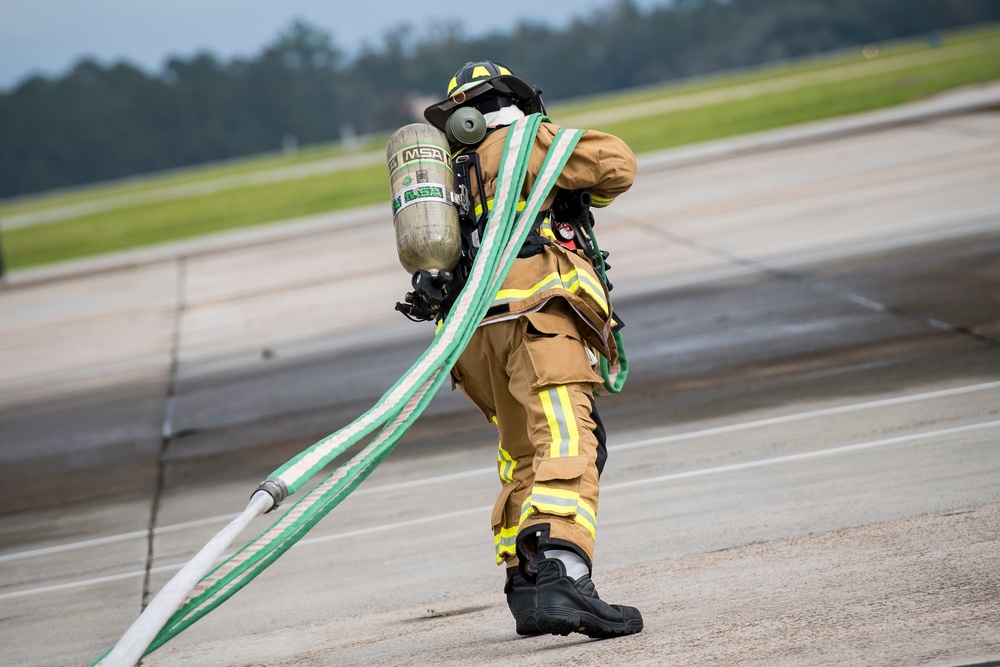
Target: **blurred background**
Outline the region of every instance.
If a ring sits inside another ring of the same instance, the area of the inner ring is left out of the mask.
[[[521,78],[542,84],[548,103],[771,63],[923,34],[933,41],[941,31],[1000,19],[1000,5],[993,0],[626,0],[614,2],[558,0],[544,4],[518,0],[480,9],[442,1],[335,3],[307,0],[245,3],[234,0],[151,2],[44,0],[7,0],[0,30],[0,197],[4,198],[280,150],[286,151],[391,130],[415,119],[427,101],[440,96],[450,75],[465,61],[489,58],[509,64]]]

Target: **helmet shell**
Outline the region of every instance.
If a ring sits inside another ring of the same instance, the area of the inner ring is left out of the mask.
[[[495,61],[467,62],[450,80],[447,89],[447,98],[428,107],[423,114],[428,122],[441,130],[445,129],[447,120],[456,109],[464,105],[475,105],[474,99],[498,95],[508,97],[526,114],[546,112],[541,97],[542,90],[536,86],[532,86],[516,76],[504,65]]]

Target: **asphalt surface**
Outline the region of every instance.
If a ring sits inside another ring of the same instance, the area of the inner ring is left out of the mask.
[[[488,512],[496,489],[494,435],[457,392],[442,392],[400,446],[358,491],[252,585],[142,663],[147,665],[838,664],[972,665],[1000,660],[1000,165],[1000,111],[981,107],[974,112],[859,125],[841,134],[801,131],[795,141],[773,141],[774,134],[704,148],[704,160],[691,160],[692,149],[644,158],[636,186],[597,219],[601,245],[609,250],[632,373],[624,393],[600,402],[613,445],[603,484],[595,579],[604,599],[638,605],[647,622],[641,635],[598,643],[579,636],[518,639],[502,597],[502,571],[493,564]],[[0,646],[9,665],[88,664],[119,637],[149,596],[243,504],[260,479],[285,459],[369,408],[423,350],[431,332],[391,312],[408,283],[395,258],[387,214],[369,209],[14,277],[0,293],[0,478],[7,492],[0,522]],[[260,517],[247,532],[256,534],[271,521]]]

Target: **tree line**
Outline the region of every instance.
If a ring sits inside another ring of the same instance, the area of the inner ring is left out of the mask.
[[[169,60],[160,72],[148,73],[122,61],[106,66],[85,58],[60,77],[32,77],[0,96],[0,198],[275,150],[284,142],[302,145],[335,140],[358,133],[386,131],[414,121],[427,98],[440,98],[451,75],[467,61],[489,59],[507,63],[520,77],[543,86],[545,100],[550,101],[656,83],[1000,19],[999,0],[677,0],[645,11],[629,0],[619,0],[603,10],[575,20],[561,30],[528,20],[507,31],[468,37],[459,22],[417,32],[402,25],[376,46],[367,46],[350,59],[327,32],[302,21],[294,22],[254,57],[224,61],[207,52]]]

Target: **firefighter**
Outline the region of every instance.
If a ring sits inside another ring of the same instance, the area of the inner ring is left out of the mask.
[[[591,129],[583,134],[544,205],[533,232],[517,257],[490,310],[452,371],[453,381],[499,430],[498,467],[502,488],[491,517],[498,564],[506,564],[505,592],[519,635],[581,633],[596,639],[636,633],[642,630],[642,616],[635,607],[607,604],[599,598],[591,578],[598,513],[599,478],[607,456],[605,432],[593,397],[603,384],[597,368],[598,355],[604,355],[614,367],[618,354],[611,331],[617,325],[588,235],[589,206],[605,207],[630,187],[638,170],[634,155],[622,140]],[[474,108],[484,116],[486,135],[451,147],[476,158],[467,187],[474,200],[473,213],[463,219],[466,263],[475,250],[474,226],[483,224],[491,206],[508,125],[530,113],[545,113],[540,89],[530,86],[497,61],[466,63],[449,82],[446,99],[425,109],[427,122],[455,137],[447,121],[458,109]],[[536,137],[521,198],[526,198],[559,126],[543,121]]]

